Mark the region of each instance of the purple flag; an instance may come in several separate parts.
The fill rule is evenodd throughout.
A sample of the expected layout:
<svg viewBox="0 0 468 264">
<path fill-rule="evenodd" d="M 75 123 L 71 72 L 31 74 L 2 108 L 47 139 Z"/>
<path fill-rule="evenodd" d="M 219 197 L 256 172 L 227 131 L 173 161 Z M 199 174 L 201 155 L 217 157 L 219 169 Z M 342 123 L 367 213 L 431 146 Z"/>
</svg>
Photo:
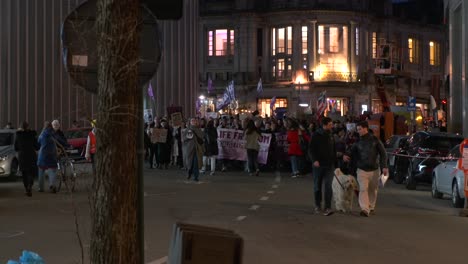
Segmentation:
<svg viewBox="0 0 468 264">
<path fill-rule="evenodd" d="M 273 108 L 276 102 L 276 96 L 275 96 L 271 99 L 270 104 L 270 109 L 274 109 Z"/>
<path fill-rule="evenodd" d="M 153 90 L 151 82 L 148 87 L 148 95 L 153 101 L 154 99 L 154 95 Z"/>
<path fill-rule="evenodd" d="M 208 94 L 212 93 L 214 90 L 213 84 L 211 79 L 209 76 L 208 81 L 207 88 Z"/>
</svg>

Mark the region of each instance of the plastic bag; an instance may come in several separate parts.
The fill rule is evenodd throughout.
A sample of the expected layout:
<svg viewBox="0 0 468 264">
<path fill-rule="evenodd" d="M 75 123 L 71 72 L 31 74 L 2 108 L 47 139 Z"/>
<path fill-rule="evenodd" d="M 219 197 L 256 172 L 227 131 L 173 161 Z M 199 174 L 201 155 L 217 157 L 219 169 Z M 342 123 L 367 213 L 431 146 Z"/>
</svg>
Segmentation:
<svg viewBox="0 0 468 264">
<path fill-rule="evenodd" d="M 380 178 L 379 179 L 379 185 L 380 187 L 384 187 L 384 186 L 387 181 L 389 177 L 388 173 L 387 175 L 381 174 Z"/>
<path fill-rule="evenodd" d="M 44 260 L 40 257 L 37 253 L 25 250 L 22 252 L 22 256 L 19 259 L 19 261 L 10 260 L 6 263 L 9 264 L 45 264 Z"/>
</svg>

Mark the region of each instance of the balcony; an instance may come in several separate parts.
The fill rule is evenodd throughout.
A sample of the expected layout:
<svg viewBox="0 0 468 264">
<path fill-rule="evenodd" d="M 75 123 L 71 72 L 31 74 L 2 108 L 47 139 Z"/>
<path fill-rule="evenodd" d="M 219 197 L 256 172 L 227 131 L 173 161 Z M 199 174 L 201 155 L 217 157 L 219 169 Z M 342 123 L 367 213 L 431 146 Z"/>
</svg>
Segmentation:
<svg viewBox="0 0 468 264">
<path fill-rule="evenodd" d="M 319 82 L 333 81 L 342 82 L 358 82 L 360 81 L 359 76 L 357 72 L 339 72 L 327 71 L 329 72 L 314 73 L 314 81 Z"/>
</svg>

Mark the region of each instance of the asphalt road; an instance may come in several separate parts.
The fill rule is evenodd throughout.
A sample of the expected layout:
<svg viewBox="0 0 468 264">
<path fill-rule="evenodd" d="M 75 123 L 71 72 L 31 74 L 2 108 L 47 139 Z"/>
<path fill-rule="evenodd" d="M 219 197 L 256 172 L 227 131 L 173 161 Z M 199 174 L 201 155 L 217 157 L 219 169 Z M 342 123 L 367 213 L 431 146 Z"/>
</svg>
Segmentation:
<svg viewBox="0 0 468 264">
<path fill-rule="evenodd" d="M 335 214 L 329 217 L 313 214 L 313 183 L 310 175 L 303 178 L 291 179 L 288 172 L 276 173 L 262 173 L 258 178 L 239 171 L 235 172 L 218 173 L 213 176 L 204 176 L 199 184 L 186 181 L 184 172 L 176 169 L 163 170 L 145 170 L 145 263 L 162 264 L 167 255 L 173 224 L 177 221 L 231 229 L 244 238 L 244 263 L 251 264 L 276 263 L 280 264 L 340 263 L 468 263 L 466 240 L 468 232 L 468 218 L 458 217 L 458 209 L 451 208 L 449 199 L 437 200 L 431 198 L 429 186 L 418 187 L 417 191 L 408 191 L 402 186 L 391 183 L 380 191 L 375 217 L 362 218 L 356 205 L 352 214 Z M 81 251 L 77 236 L 77 226 L 82 240 L 85 259 L 89 248 L 90 230 L 89 198 L 85 186 L 89 186 L 90 178 L 84 177 L 78 191 L 72 196 L 63 192 L 56 194 L 34 192 L 31 198 L 25 196 L 20 182 L 0 182 L 0 263 L 5 263 L 9 259 L 18 259 L 23 249 L 36 251 L 50 264 L 81 263 Z"/>
</svg>

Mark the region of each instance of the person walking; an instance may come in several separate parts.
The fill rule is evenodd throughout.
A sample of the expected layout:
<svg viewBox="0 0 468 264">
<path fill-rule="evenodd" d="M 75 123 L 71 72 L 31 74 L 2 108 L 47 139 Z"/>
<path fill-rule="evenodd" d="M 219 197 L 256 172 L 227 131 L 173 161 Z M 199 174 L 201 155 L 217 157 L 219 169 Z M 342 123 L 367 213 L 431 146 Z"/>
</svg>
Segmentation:
<svg viewBox="0 0 468 264">
<path fill-rule="evenodd" d="M 96 174 L 95 155 L 97 149 L 96 140 L 96 128 L 94 123 L 92 123 L 93 128 L 92 129 L 88 134 L 85 152 L 85 158 L 87 161 L 92 163 L 92 170 L 94 175 Z"/>
<path fill-rule="evenodd" d="M 336 154 L 334 138 L 333 139 L 332 130 L 333 126 L 332 119 L 328 117 L 324 117 L 322 120 L 322 127 L 315 132 L 310 142 L 308 150 L 310 159 L 313 167 L 314 187 L 315 208 L 314 210 L 316 214 L 321 212 L 322 193 L 324 194 L 325 202 L 323 214 L 326 216 L 333 214 L 331 207 L 332 195 L 332 184 L 336 159 Z M 323 182 L 323 188 L 321 187 Z"/>
<path fill-rule="evenodd" d="M 249 175 L 253 175 L 254 171 L 256 176 L 259 176 L 259 169 L 257 161 L 258 154 L 260 146 L 259 144 L 259 140 L 261 136 L 260 132 L 257 129 L 253 120 L 249 120 L 247 123 L 245 133 L 244 135 L 246 140 L 246 145 L 245 145 L 247 152 L 247 159 L 248 169 Z"/>
<path fill-rule="evenodd" d="M 203 146 L 203 133 L 198 126 L 198 121 L 196 118 L 192 118 L 187 129 L 182 132 L 182 140 L 186 154 L 186 159 L 185 163 L 188 167 L 188 172 L 187 179 L 191 179 L 192 175 L 195 182 L 199 182 L 199 170 L 202 166 Z"/>
<path fill-rule="evenodd" d="M 53 128 L 50 122 L 46 121 L 43 130 L 38 138 L 38 142 L 40 146 L 37 164 L 38 166 L 38 176 L 39 192 L 44 192 L 44 174 L 47 173 L 49 177 L 49 189 L 51 193 L 56 193 L 56 188 L 55 183 L 57 167 L 57 149 L 56 142 L 64 146 L 68 146 L 67 142 L 63 141 L 62 137 L 56 136 Z"/>
<path fill-rule="evenodd" d="M 24 187 L 26 192 L 26 195 L 30 197 L 32 196 L 32 189 L 34 178 L 37 174 L 38 170 L 37 165 L 37 158 L 36 151 L 39 150 L 39 145 L 37 141 L 37 136 L 36 131 L 30 130 L 28 122 L 24 121 L 20 130 L 16 132 L 16 139 L 14 144 L 16 152 L 18 152 L 19 168 L 22 173 Z"/>
<path fill-rule="evenodd" d="M 204 131 L 204 139 L 205 149 L 203 159 L 203 166 L 202 171 L 205 171 L 207 167 L 208 163 L 210 163 L 211 169 L 210 176 L 214 175 L 216 166 L 216 158 L 218 154 L 218 143 L 217 141 L 218 137 L 217 130 L 214 126 L 214 122 L 213 120 L 209 120 Z"/>
<path fill-rule="evenodd" d="M 171 149 L 173 137 L 172 135 L 172 131 L 168 124 L 168 123 L 165 119 L 161 119 L 161 129 L 166 131 L 166 138 L 164 142 L 158 142 L 158 154 L 159 168 L 162 169 L 168 169 L 168 166 L 171 160 Z"/>
<path fill-rule="evenodd" d="M 369 217 L 369 215 L 374 213 L 377 198 L 380 173 L 381 168 L 384 175 L 388 175 L 387 156 L 385 149 L 381 141 L 375 136 L 369 133 L 369 128 L 367 120 L 357 123 L 356 127 L 360 137 L 360 140 L 353 145 L 350 153 L 346 153 L 343 157 L 344 162 L 349 162 L 354 159 L 357 169 L 357 178 L 359 185 L 359 203 L 361 210 L 360 215 L 364 217 Z"/>
</svg>

